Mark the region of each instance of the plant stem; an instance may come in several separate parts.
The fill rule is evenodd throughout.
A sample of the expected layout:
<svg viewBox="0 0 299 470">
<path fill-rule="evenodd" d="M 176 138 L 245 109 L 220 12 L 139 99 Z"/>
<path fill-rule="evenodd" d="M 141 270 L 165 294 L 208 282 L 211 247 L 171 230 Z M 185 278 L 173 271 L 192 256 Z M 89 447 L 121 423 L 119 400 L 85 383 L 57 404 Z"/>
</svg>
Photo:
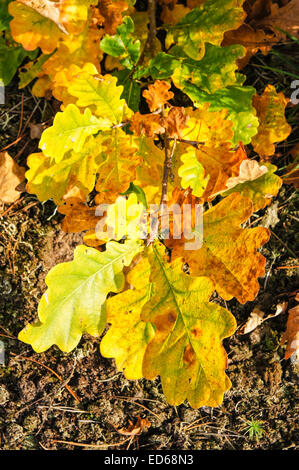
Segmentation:
<svg viewBox="0 0 299 470">
<path fill-rule="evenodd" d="M 169 175 L 171 171 L 171 164 L 176 145 L 176 138 L 174 138 L 173 144 L 171 149 L 170 151 L 169 144 L 169 138 L 166 132 L 165 131 L 164 144 L 165 154 L 164 167 L 163 178 L 162 187 L 162 191 L 160 204 L 162 205 L 167 203 L 167 191 L 168 181 Z"/>
<path fill-rule="evenodd" d="M 148 0 L 148 8 L 149 24 L 148 45 L 151 52 L 154 53 L 155 47 L 155 41 L 157 32 L 156 21 L 156 0 Z"/>
</svg>

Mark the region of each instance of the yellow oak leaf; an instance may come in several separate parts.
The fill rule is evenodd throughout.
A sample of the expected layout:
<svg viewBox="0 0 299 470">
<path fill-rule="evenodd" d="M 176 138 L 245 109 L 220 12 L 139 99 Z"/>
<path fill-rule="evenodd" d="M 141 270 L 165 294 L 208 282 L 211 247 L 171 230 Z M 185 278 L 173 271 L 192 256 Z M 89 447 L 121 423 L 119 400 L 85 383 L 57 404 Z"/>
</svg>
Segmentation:
<svg viewBox="0 0 299 470">
<path fill-rule="evenodd" d="M 119 370 L 123 370 L 127 379 L 132 380 L 137 380 L 143 377 L 142 367 L 144 355 L 147 345 L 154 335 L 154 327 L 148 322 L 143 322 L 140 317 L 142 308 L 151 297 L 152 289 L 149 281 L 150 273 L 150 265 L 146 256 L 128 273 L 126 281 L 131 285 L 129 289 L 116 296 L 109 298 L 106 302 L 107 322 L 112 325 L 102 340 L 101 345 L 101 353 L 104 357 L 115 358 L 116 365 Z"/>
<path fill-rule="evenodd" d="M 146 100 L 148 105 L 151 112 L 155 111 L 159 109 L 171 99 L 174 97 L 174 93 L 169 90 L 171 86 L 170 84 L 164 81 L 156 80 L 153 85 L 148 85 L 148 90 L 144 90 L 142 94 Z"/>
<path fill-rule="evenodd" d="M 64 156 L 69 150 L 73 150 L 77 153 L 82 152 L 85 144 L 88 137 L 97 133 L 101 130 L 108 130 L 110 127 L 110 122 L 108 119 L 98 118 L 92 115 L 90 110 L 87 107 L 83 115 L 75 104 L 69 104 L 63 113 L 57 113 L 54 119 L 53 126 L 45 130 L 42 135 L 39 146 L 45 155 L 52 158 L 58 163 L 62 160 Z"/>
<path fill-rule="evenodd" d="M 138 147 L 134 140 L 133 136 L 127 135 L 120 129 L 117 128 L 112 130 L 112 135 L 107 140 L 103 141 L 103 152 L 106 157 L 105 161 L 101 164 L 98 171 L 99 175 L 96 187 L 97 193 L 95 200 L 97 204 L 106 203 L 114 203 L 118 195 L 125 192 L 128 188 L 131 182 L 134 182 L 136 178 L 136 169 L 142 162 L 142 158 L 138 153 Z"/>
<path fill-rule="evenodd" d="M 123 90 L 123 86 L 117 86 L 117 78 L 108 74 L 104 76 L 99 75 L 97 76 L 91 75 L 87 73 L 83 73 L 78 77 L 76 77 L 69 88 L 69 93 L 77 99 L 76 106 L 86 108 L 88 106 L 95 115 L 103 119 L 110 120 L 111 124 L 119 124 L 128 116 L 130 116 L 131 112 L 127 106 L 125 100 L 121 98 Z"/>
<path fill-rule="evenodd" d="M 0 155 L 0 201 L 7 203 L 11 203 L 16 201 L 20 196 L 20 192 L 16 190 L 17 186 L 24 181 L 25 177 L 25 169 L 19 166 L 10 155 L 6 152 L 2 152 Z"/>
<path fill-rule="evenodd" d="M 182 132 L 182 138 L 191 141 L 205 143 L 206 145 L 215 147 L 231 141 L 234 134 L 232 121 L 226 119 L 227 115 L 227 111 L 225 109 L 213 112 L 209 110 L 210 105 L 209 103 L 205 103 L 195 110 L 191 108 L 186 108 L 186 113 L 189 118 Z"/>
<path fill-rule="evenodd" d="M 96 176 L 100 164 L 103 160 L 101 145 L 101 141 L 100 136 L 96 139 L 86 142 L 84 149 L 78 154 L 71 151 L 67 153 L 61 161 L 57 163 L 51 158 L 46 156 L 42 153 L 31 154 L 28 158 L 27 163 L 30 169 L 26 172 L 27 184 L 27 191 L 32 194 L 36 194 L 40 201 L 44 201 L 52 198 L 57 205 L 64 203 L 64 197 L 74 187 L 78 187 L 86 197 L 93 189 L 95 184 Z"/>
<path fill-rule="evenodd" d="M 227 356 L 221 343 L 222 339 L 233 334 L 237 324 L 231 313 L 217 304 L 208 302 L 210 297 L 214 290 L 213 282 L 204 276 L 195 278 L 182 272 L 182 259 L 170 264 L 165 259 L 165 246 L 155 243 L 149 254 L 149 260 L 151 267 L 150 281 L 153 285 L 153 293 L 151 298 L 144 306 L 141 315 L 142 321 L 153 323 L 156 329 L 154 338 L 150 341 L 146 349 L 143 362 L 143 373 L 146 378 L 151 380 L 160 375 L 163 391 L 170 405 L 179 405 L 187 399 L 193 408 L 204 406 L 219 406 L 223 399 L 223 395 L 230 387 L 230 382 L 225 373 L 227 365 Z"/>
<path fill-rule="evenodd" d="M 63 34 L 57 25 L 47 17 L 41 15 L 33 9 L 17 1 L 14 1 L 9 4 L 9 12 L 13 19 L 10 23 L 10 28 L 13 39 L 17 42 L 21 43 L 25 50 L 31 51 L 39 47 L 46 54 L 53 52 L 56 47 L 61 36 Z"/>
<path fill-rule="evenodd" d="M 236 297 L 242 303 L 254 300 L 259 289 L 258 277 L 264 276 L 265 258 L 257 251 L 269 238 L 269 230 L 262 227 L 250 229 L 244 229 L 240 226 L 253 214 L 253 205 L 251 200 L 237 193 L 233 193 L 203 214 L 203 243 L 200 249 L 188 250 L 184 249 L 186 239 L 166 241 L 168 246 L 173 247 L 172 258 L 182 257 L 188 263 L 191 275 L 206 276 L 215 282 L 216 289 L 220 296 L 226 300 Z"/>
<path fill-rule="evenodd" d="M 164 151 L 155 145 L 153 139 L 143 136 L 139 140 L 139 146 L 138 153 L 143 157 L 143 164 L 137 167 L 137 177 L 135 183 L 142 188 L 145 193 L 148 204 L 160 203 L 161 193 L 160 187 L 161 189 L 163 174 L 163 167 L 165 155 Z"/>
<path fill-rule="evenodd" d="M 60 20 L 60 10 L 58 4 L 53 2 L 50 0 L 17 0 L 18 2 L 23 4 L 31 8 L 44 17 L 54 22 L 63 33 L 67 34 L 67 31 Z"/>
<path fill-rule="evenodd" d="M 271 157 L 275 152 L 275 143 L 285 140 L 289 135 L 291 131 L 291 127 L 287 122 L 285 116 L 285 110 L 288 100 L 283 93 L 277 93 L 275 87 L 272 85 L 268 85 L 261 96 L 257 95 L 253 96 L 253 104 L 256 109 L 259 122 L 258 133 L 253 137 L 251 142 L 255 151 L 263 158 Z"/>
</svg>

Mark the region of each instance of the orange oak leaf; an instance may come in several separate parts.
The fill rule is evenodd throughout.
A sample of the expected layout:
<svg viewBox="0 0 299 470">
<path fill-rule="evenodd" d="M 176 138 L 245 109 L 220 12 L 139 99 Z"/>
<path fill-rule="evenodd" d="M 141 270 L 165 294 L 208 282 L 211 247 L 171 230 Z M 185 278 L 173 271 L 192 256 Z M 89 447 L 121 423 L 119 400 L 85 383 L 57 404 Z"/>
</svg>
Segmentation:
<svg viewBox="0 0 299 470">
<path fill-rule="evenodd" d="M 148 137 L 153 137 L 155 134 L 164 133 L 165 130 L 163 126 L 162 120 L 160 115 L 156 114 L 141 114 L 137 111 L 133 116 L 130 121 L 130 129 L 138 136 L 144 135 Z"/>
<path fill-rule="evenodd" d="M 17 186 L 24 181 L 25 177 L 25 169 L 19 166 L 7 152 L 2 152 L 4 153 L 0 153 L 0 200 L 5 203 L 11 203 L 16 201 L 20 197 L 20 192 L 16 190 Z"/>
<path fill-rule="evenodd" d="M 209 176 L 209 180 L 202 197 L 206 201 L 222 190 L 227 189 L 226 184 L 229 178 L 238 176 L 241 163 L 247 158 L 247 156 L 243 148 L 239 147 L 236 151 L 232 151 L 229 145 L 226 144 L 215 148 L 200 145 L 198 149 L 195 149 L 197 160 L 201 163 L 205 170 L 205 177 Z"/>
<path fill-rule="evenodd" d="M 171 86 L 170 84 L 164 81 L 156 80 L 154 84 L 148 86 L 148 90 L 144 90 L 142 94 L 146 100 L 148 105 L 151 112 L 155 111 L 159 109 L 171 99 L 174 97 L 174 93 L 169 90 Z"/>
<path fill-rule="evenodd" d="M 75 197 L 67 198 L 64 204 L 58 207 L 58 212 L 65 215 L 65 217 L 62 222 L 62 229 L 66 232 L 75 233 L 90 230 L 95 228 L 100 219 L 95 215 L 96 209 L 95 207 L 89 207 L 85 202 L 80 199 Z"/>
<path fill-rule="evenodd" d="M 293 354 L 296 355 L 295 361 L 296 359 L 298 362 L 299 350 L 299 304 L 293 308 L 289 310 L 287 326 L 286 330 L 282 337 L 281 343 L 283 344 L 287 341 L 287 346 L 285 354 L 285 359 L 289 359 Z M 297 293 L 296 300 L 299 300 L 299 296 Z"/>
<path fill-rule="evenodd" d="M 21 43 L 25 50 L 31 51 L 39 47 L 45 54 L 49 54 L 53 52 L 57 45 L 62 33 L 57 24 L 52 21 L 47 17 L 43 16 L 33 9 L 17 1 L 14 1 L 9 4 L 9 13 L 13 18 L 10 24 L 10 28 L 13 39 L 17 42 Z"/>
<path fill-rule="evenodd" d="M 121 25 L 123 18 L 121 13 L 128 9 L 128 4 L 124 2 L 120 1 L 104 0 L 100 0 L 98 4 L 98 10 L 100 14 L 103 18 L 103 23 L 105 32 L 110 35 L 115 35 L 117 26 Z"/>
<path fill-rule="evenodd" d="M 242 303 L 253 300 L 257 295 L 259 288 L 258 277 L 263 276 L 265 265 L 265 258 L 257 250 L 269 240 L 270 231 L 262 226 L 251 229 L 244 229 L 240 226 L 250 217 L 253 211 L 252 201 L 248 198 L 242 196 L 238 193 L 233 193 L 203 214 L 203 241 L 200 249 L 184 249 L 186 240 L 183 238 L 179 240 L 166 240 L 167 245 L 172 248 L 172 258 L 183 257 L 185 262 L 189 264 L 190 274 L 197 276 L 207 276 L 212 280 L 219 295 L 226 300 L 236 297 Z"/>
<path fill-rule="evenodd" d="M 181 140 L 182 136 L 182 131 L 186 128 L 186 124 L 188 120 L 188 116 L 185 112 L 185 108 L 181 107 L 175 107 L 171 108 L 167 116 L 163 121 L 164 126 L 167 132 L 170 137 L 180 138 Z"/>
<path fill-rule="evenodd" d="M 257 95 L 253 96 L 253 104 L 256 109 L 259 122 L 258 133 L 253 138 L 251 142 L 255 151 L 263 158 L 267 158 L 271 156 L 275 153 L 275 143 L 285 140 L 289 135 L 291 131 L 291 127 L 287 122 L 285 116 L 285 110 L 288 100 L 283 93 L 277 93 L 275 87 L 269 84 L 261 96 Z"/>
<path fill-rule="evenodd" d="M 258 52 L 259 49 L 265 56 L 268 53 L 275 43 L 280 40 L 273 34 L 267 33 L 260 29 L 255 31 L 249 24 L 242 24 L 237 30 L 229 31 L 224 34 L 224 39 L 221 46 L 227 46 L 235 44 L 240 44 L 246 48 L 246 54 L 243 58 L 237 59 L 237 64 L 239 69 L 244 68 L 248 63 L 252 56 Z"/>
</svg>

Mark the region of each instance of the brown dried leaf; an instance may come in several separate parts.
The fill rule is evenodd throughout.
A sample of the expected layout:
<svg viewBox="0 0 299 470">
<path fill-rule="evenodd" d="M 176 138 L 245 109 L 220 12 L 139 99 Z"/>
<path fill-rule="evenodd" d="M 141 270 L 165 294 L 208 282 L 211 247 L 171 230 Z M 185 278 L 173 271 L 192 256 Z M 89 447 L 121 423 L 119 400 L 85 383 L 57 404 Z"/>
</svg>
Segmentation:
<svg viewBox="0 0 299 470">
<path fill-rule="evenodd" d="M 16 201 L 20 197 L 20 192 L 16 190 L 17 186 L 24 181 L 25 177 L 25 169 L 16 164 L 12 157 L 6 152 L 2 152 L 4 153 L 0 153 L 0 200 L 5 203 L 11 203 Z"/>
<path fill-rule="evenodd" d="M 182 138 L 182 131 L 186 128 L 186 124 L 188 120 L 189 116 L 187 114 L 186 116 L 185 108 L 181 107 L 174 107 L 170 109 L 170 110 L 167 117 L 163 122 L 164 122 L 164 126 L 167 132 L 170 137 L 181 138 Z"/>
<path fill-rule="evenodd" d="M 132 118 L 130 124 L 130 129 L 138 136 L 144 135 L 148 137 L 153 137 L 155 134 L 164 133 L 165 130 L 162 124 L 161 116 L 157 114 L 143 114 L 143 115 L 138 112 L 136 112 Z"/>
<path fill-rule="evenodd" d="M 291 356 L 295 357 L 295 361 L 298 360 L 299 350 L 299 304 L 293 308 L 289 310 L 289 314 L 287 324 L 287 328 L 282 338 L 281 343 L 283 344 L 287 341 L 287 348 L 285 354 L 285 359 L 289 359 Z M 299 296 L 297 293 L 296 300 L 299 300 Z"/>
</svg>

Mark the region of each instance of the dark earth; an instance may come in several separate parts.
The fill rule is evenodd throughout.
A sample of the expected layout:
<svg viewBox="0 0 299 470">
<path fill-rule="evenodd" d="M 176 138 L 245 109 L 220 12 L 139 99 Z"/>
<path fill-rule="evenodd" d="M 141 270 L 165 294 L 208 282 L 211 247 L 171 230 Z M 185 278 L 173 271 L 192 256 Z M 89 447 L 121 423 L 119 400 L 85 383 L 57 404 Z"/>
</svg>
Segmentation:
<svg viewBox="0 0 299 470">
<path fill-rule="evenodd" d="M 202 449 L 296 449 L 298 445 L 298 399 L 298 364 L 284 359 L 285 345 L 281 345 L 281 337 L 286 328 L 287 312 L 269 319 L 248 335 L 235 334 L 224 343 L 229 358 L 227 373 L 233 385 L 226 394 L 222 405 L 214 409 L 205 407 L 195 410 L 186 403 L 176 407 L 168 406 L 163 395 L 159 378 L 152 382 L 147 380 L 129 381 L 116 369 L 113 361 L 100 356 L 99 340 L 86 335 L 72 353 L 64 354 L 54 347 L 42 354 L 36 354 L 29 346 L 17 340 L 18 332 L 29 322 L 37 319 L 37 306 L 45 287 L 45 274 L 57 263 L 71 260 L 75 246 L 81 243 L 82 234 L 64 234 L 60 225 L 62 218 L 51 201 L 42 204 L 33 196 L 24 193 L 16 206 L 0 206 L 0 338 L 5 348 L 5 365 L 0 366 L 0 448 L 5 450 L 22 449 L 157 449 L 197 450 Z M 239 327 L 247 320 L 254 307 L 258 306 L 267 315 L 275 312 L 278 305 L 286 301 L 291 309 L 295 304 L 296 282 L 296 244 L 298 247 L 298 198 L 292 185 L 284 185 L 271 205 L 249 221 L 246 226 L 271 225 L 272 237 L 262 251 L 267 260 L 265 276 L 260 279 L 261 289 L 255 301 L 240 305 L 234 299 L 225 305 L 236 317 Z M 50 120 L 59 106 L 55 100 L 39 100 L 31 95 L 30 88 L 23 90 L 23 113 L 21 113 L 22 91 L 17 90 L 17 81 L 6 89 L 6 104 L 0 107 L 0 123 L 2 127 L 0 145 L 2 149 L 16 140 L 21 123 L 24 137 L 7 150 L 24 167 L 28 154 L 37 150 L 38 140 L 30 138 L 30 124 L 37 124 Z M 261 92 L 269 82 L 290 97 L 292 77 L 284 73 L 286 66 L 276 55 L 269 54 L 267 58 L 257 55 L 246 68 L 247 80 Z M 288 119 L 294 130 L 288 141 L 278 146 L 273 163 L 279 167 L 278 174 L 284 174 L 291 159 L 289 152 L 298 140 L 298 106 L 289 105 L 287 112 Z M 289 59 L 288 71 L 299 69 L 298 45 L 290 43 L 274 49 Z M 279 70 L 275 72 L 258 66 L 262 64 Z M 224 301 L 215 295 L 214 300 L 224 305 Z M 132 433 L 135 423 L 138 433 Z"/>
</svg>

